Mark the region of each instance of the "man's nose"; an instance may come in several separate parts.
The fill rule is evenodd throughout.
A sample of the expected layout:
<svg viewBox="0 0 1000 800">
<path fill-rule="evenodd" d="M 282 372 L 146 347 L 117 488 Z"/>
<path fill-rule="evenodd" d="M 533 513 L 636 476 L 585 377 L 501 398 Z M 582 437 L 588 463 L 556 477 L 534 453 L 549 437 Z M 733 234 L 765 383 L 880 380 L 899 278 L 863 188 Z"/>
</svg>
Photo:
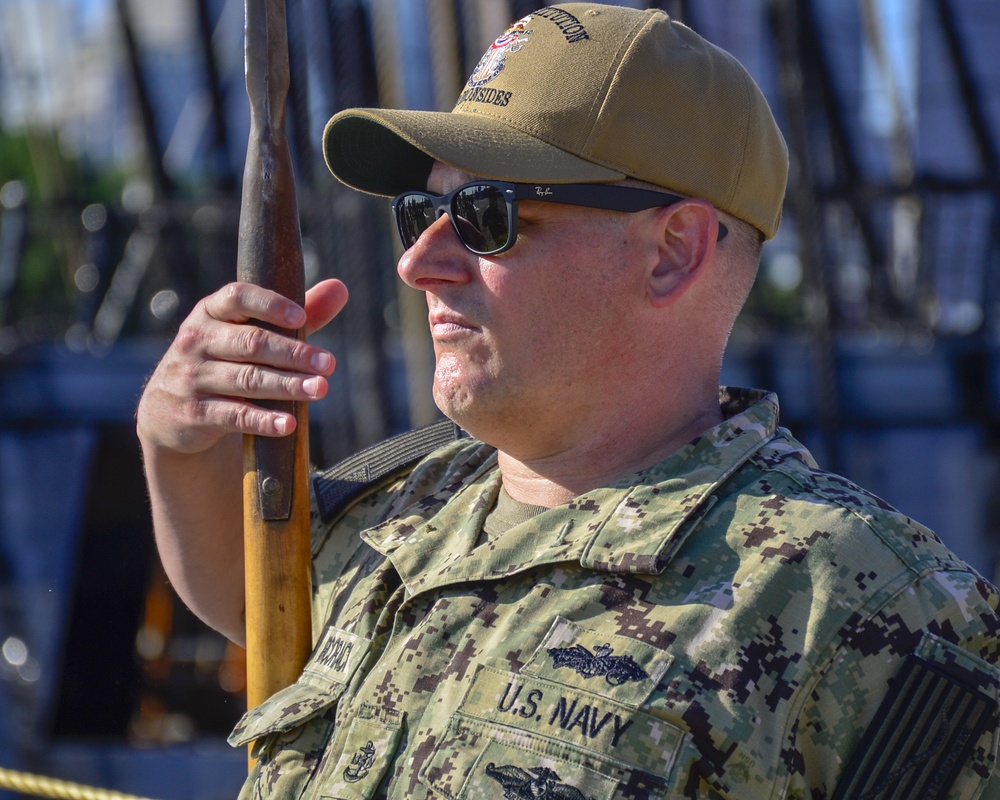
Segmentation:
<svg viewBox="0 0 1000 800">
<path fill-rule="evenodd" d="M 476 257 L 462 243 L 447 215 L 442 213 L 420 236 L 414 245 L 404 252 L 397 266 L 397 271 L 402 280 L 411 287 L 426 290 L 439 283 L 465 283 L 471 279 L 471 261 Z"/>
</svg>

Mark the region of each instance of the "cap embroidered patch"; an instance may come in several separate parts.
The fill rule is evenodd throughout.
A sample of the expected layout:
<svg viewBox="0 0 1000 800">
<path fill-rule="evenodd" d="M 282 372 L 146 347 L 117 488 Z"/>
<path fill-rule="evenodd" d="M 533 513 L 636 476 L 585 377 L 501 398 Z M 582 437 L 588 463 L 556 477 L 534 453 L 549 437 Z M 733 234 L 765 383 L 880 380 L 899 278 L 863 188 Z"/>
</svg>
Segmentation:
<svg viewBox="0 0 1000 800">
<path fill-rule="evenodd" d="M 586 29 L 580 19 L 564 9 L 553 6 L 549 6 L 534 12 L 536 17 L 550 20 L 562 33 L 567 43 L 573 43 L 590 38 Z"/>
<path fill-rule="evenodd" d="M 493 43 L 480 60 L 469 79 L 468 88 L 477 88 L 496 78 L 504 68 L 508 55 L 518 52 L 523 48 L 532 32 L 526 28 L 532 17 L 526 16 L 513 24 L 500 36 Z"/>
</svg>

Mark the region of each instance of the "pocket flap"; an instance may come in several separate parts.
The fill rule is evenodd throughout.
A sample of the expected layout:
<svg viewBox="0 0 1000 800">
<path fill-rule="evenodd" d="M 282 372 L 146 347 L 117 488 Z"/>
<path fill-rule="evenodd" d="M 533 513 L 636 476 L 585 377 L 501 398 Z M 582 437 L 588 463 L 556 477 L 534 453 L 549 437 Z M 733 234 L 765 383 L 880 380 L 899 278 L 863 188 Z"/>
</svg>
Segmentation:
<svg viewBox="0 0 1000 800">
<path fill-rule="evenodd" d="M 258 706 L 246 713 L 236 726 L 228 740 L 232 746 L 241 746 L 269 734 L 288 731 L 315 717 L 335 704 L 365 656 L 370 645 L 368 641 L 350 632 L 328 626 L 324 631 L 305 666 L 298 682 L 277 692 Z"/>
<path fill-rule="evenodd" d="M 315 717 L 334 705 L 344 690 L 344 685 L 337 685 L 325 690 L 320 690 L 298 682 L 279 691 L 256 707 L 248 711 L 237 724 L 227 740 L 233 747 L 243 746 L 268 734 L 288 731 Z"/>
<path fill-rule="evenodd" d="M 659 648 L 646 642 L 605 632 L 593 631 L 561 617 L 557 617 L 541 644 L 523 668 L 522 673 L 537 676 L 588 691 L 597 693 L 633 708 L 641 707 L 670 667 L 673 657 Z"/>
</svg>

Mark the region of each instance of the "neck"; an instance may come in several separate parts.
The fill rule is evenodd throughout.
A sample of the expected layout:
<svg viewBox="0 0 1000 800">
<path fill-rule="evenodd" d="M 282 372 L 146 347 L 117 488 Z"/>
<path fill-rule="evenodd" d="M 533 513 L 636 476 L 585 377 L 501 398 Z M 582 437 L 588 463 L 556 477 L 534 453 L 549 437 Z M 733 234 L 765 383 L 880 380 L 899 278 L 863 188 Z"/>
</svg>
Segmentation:
<svg viewBox="0 0 1000 800">
<path fill-rule="evenodd" d="M 542 450 L 509 451 L 499 447 L 498 460 L 505 489 L 512 498 L 526 504 L 553 507 L 598 487 L 606 485 L 657 463 L 721 421 L 716 386 L 710 401 L 705 400 L 683 415 L 666 415 L 655 418 L 637 413 L 618 414 L 614 420 L 602 427 L 591 427 L 577 437 L 562 437 L 560 446 Z"/>
</svg>

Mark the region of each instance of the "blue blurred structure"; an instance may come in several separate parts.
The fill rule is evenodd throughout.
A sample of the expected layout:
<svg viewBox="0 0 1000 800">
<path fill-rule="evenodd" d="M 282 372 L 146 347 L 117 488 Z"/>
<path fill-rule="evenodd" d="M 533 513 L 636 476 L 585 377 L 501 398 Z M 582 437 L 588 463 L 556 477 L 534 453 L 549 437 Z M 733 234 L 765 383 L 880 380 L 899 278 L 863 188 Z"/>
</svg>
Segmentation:
<svg viewBox="0 0 1000 800">
<path fill-rule="evenodd" d="M 141 628 L 153 556 L 138 457 L 130 424 L 139 390 L 161 351 L 150 344 L 122 343 L 104 357 L 71 353 L 62 345 L 37 345 L 11 355 L 0 364 L 0 637 L 0 743 L 5 754 L 3 765 L 152 797 L 231 797 L 246 768 L 245 754 L 232 751 L 219 738 L 137 749 L 127 735 L 141 699 L 143 674 L 135 640 Z M 238 697 L 229 697 L 234 719 L 242 708 Z"/>
<path fill-rule="evenodd" d="M 242 711 L 239 653 L 181 608 L 157 568 L 132 422 L 135 400 L 173 330 L 196 299 L 232 277 L 247 114 L 242 77 L 242 0 L 0 0 L 0 142 L 23 141 L 30 160 L 0 157 L 0 748 L 0 764 L 165 800 L 233 797 L 246 769 L 245 755 L 224 745 L 225 732 Z M 1000 398 L 997 314 L 1000 238 L 1000 4 L 988 0 L 668 0 L 663 7 L 742 59 L 771 98 L 796 162 L 781 234 L 766 249 L 758 286 L 733 335 L 723 380 L 778 390 L 783 420 L 829 468 L 844 473 L 929 526 L 988 578 L 996 574 Z M 434 418 L 427 381 L 431 358 L 420 299 L 397 286 L 385 204 L 341 189 L 327 173 L 317 146 L 324 122 L 340 107 L 377 104 L 447 109 L 479 55 L 503 24 L 541 5 L 531 0 L 288 0 L 293 86 L 290 110 L 309 280 L 336 274 L 351 286 L 352 304 L 325 339 L 340 363 L 331 397 L 312 412 L 314 457 L 327 464 L 391 433 Z"/>
</svg>

